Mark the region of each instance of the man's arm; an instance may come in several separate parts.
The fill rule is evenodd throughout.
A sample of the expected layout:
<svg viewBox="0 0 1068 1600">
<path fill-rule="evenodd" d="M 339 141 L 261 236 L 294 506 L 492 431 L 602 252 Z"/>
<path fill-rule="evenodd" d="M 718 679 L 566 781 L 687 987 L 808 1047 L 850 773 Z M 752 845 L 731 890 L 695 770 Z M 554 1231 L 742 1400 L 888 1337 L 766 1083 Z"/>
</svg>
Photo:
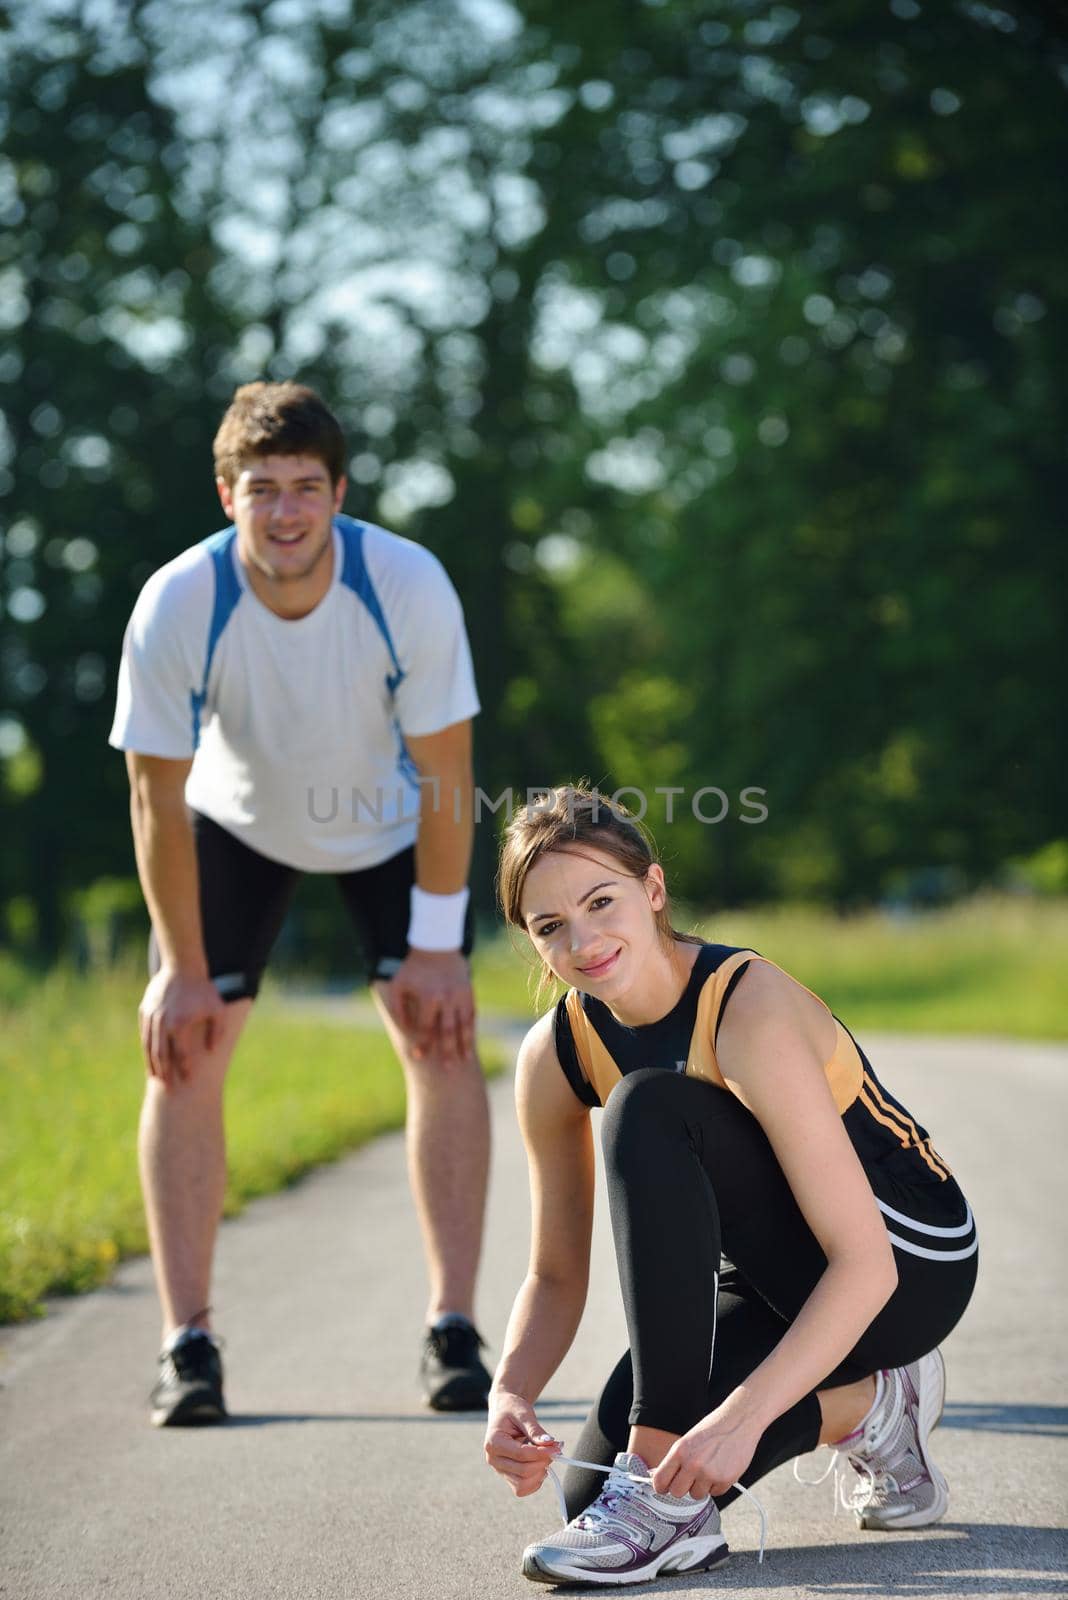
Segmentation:
<svg viewBox="0 0 1068 1600">
<path fill-rule="evenodd" d="M 387 1003 L 398 1025 L 413 1040 L 414 1054 L 422 1056 L 436 1039 L 445 1061 L 468 1055 L 473 1047 L 474 1009 L 468 966 L 461 952 L 465 896 L 473 843 L 473 788 L 471 723 L 467 718 L 430 735 L 406 736 L 406 744 L 421 777 L 422 805 L 415 849 L 416 892 L 413 896 L 413 919 L 409 934 L 410 952 L 389 986 Z"/>
<path fill-rule="evenodd" d="M 223 1003 L 210 980 L 202 936 L 196 847 L 183 792 L 192 761 L 148 756 L 126 752 L 131 794 L 131 822 L 139 877 L 160 950 L 162 968 L 148 983 L 140 1010 L 141 1039 L 149 1072 L 167 1082 L 189 1076 L 196 1050 L 189 1050 L 185 1034 L 195 1024 L 201 1024 L 203 1048 L 212 1048 L 215 1023 L 223 1016 Z"/>
<path fill-rule="evenodd" d="M 436 733 L 405 739 L 422 781 L 422 807 L 416 843 L 416 883 L 420 889 L 429 894 L 452 895 L 467 887 L 473 843 L 473 785 L 471 721 L 466 719 Z"/>
<path fill-rule="evenodd" d="M 164 965 L 193 977 L 207 977 L 207 963 L 202 939 L 195 844 L 184 793 L 192 761 L 147 756 L 130 751 L 126 757 L 130 788 L 132 833 L 139 876 Z"/>
</svg>

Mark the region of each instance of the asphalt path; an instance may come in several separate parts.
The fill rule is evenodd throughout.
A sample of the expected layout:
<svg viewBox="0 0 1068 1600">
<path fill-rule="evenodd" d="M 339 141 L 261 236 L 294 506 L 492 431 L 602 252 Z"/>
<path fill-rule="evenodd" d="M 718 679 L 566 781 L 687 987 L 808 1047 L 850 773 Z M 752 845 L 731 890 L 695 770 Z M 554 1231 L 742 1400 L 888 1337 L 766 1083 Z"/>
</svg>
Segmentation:
<svg viewBox="0 0 1068 1600">
<path fill-rule="evenodd" d="M 102 1292 L 55 1305 L 42 1323 L 0 1334 L 0 1596 L 29 1600 L 57 1596 L 361 1600 L 502 1600 L 541 1593 L 518 1575 L 521 1549 L 558 1520 L 550 1490 L 518 1502 L 482 1462 L 480 1419 L 439 1417 L 421 1409 L 415 1379 L 425 1281 L 399 1137 L 388 1136 L 222 1227 L 215 1292 L 233 1419 L 224 1429 L 153 1431 L 146 1416 L 159 1325 L 148 1262 L 128 1262 Z M 979 1223 L 983 1266 L 971 1311 L 947 1344 L 948 1403 L 936 1450 L 952 1489 L 948 1519 L 926 1532 L 861 1533 L 833 1503 L 831 1482 L 804 1488 L 783 1467 L 758 1486 L 771 1523 L 767 1562 L 756 1565 L 757 1517 L 743 1500 L 723 1518 L 733 1558 L 714 1575 L 657 1581 L 639 1592 L 683 1596 L 1036 1596 L 1068 1593 L 1065 1156 L 1068 1128 L 1068 1048 L 1009 1041 L 866 1039 L 880 1075 L 929 1128 L 970 1195 Z M 504 1080 L 493 1088 L 495 1151 L 479 1318 L 495 1355 L 526 1258 L 528 1215 L 525 1164 Z M 543 1419 L 573 1447 L 587 1406 L 625 1343 L 604 1198 L 600 1197 L 589 1306 L 574 1347 L 539 1407 Z"/>
</svg>

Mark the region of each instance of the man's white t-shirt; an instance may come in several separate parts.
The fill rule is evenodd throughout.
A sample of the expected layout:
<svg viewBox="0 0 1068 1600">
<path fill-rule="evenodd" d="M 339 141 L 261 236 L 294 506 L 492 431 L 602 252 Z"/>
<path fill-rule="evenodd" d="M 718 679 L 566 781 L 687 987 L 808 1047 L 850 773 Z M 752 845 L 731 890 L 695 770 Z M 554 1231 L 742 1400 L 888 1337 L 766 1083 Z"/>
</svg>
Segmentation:
<svg viewBox="0 0 1068 1600">
<path fill-rule="evenodd" d="M 382 529 L 341 515 L 334 518 L 334 570 L 330 590 L 308 616 L 287 622 L 254 595 L 238 558 L 236 529 L 229 528 L 184 552 L 149 578 L 135 605 L 124 639 L 111 744 L 119 749 L 193 762 L 186 788 L 187 802 L 268 858 L 310 872 L 341 872 L 374 866 L 415 842 L 422 791 L 404 737 L 434 733 L 478 713 L 479 705 L 460 601 L 439 560 L 427 549 Z M 436 798 L 426 785 L 426 804 Z"/>
</svg>

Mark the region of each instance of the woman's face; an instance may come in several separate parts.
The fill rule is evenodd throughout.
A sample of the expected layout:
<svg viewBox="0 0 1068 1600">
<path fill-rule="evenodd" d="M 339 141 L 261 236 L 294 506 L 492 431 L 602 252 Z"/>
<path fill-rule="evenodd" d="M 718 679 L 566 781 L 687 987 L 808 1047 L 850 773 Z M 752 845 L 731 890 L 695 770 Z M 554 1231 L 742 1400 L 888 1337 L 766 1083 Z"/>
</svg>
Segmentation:
<svg viewBox="0 0 1068 1600">
<path fill-rule="evenodd" d="M 660 948 L 655 914 L 666 902 L 664 879 L 660 866 L 651 864 L 644 880 L 629 876 L 613 857 L 594 848 L 557 850 L 542 857 L 528 873 L 521 898 L 523 923 L 537 952 L 561 982 L 597 996 L 607 1003 L 624 995 Z"/>
</svg>

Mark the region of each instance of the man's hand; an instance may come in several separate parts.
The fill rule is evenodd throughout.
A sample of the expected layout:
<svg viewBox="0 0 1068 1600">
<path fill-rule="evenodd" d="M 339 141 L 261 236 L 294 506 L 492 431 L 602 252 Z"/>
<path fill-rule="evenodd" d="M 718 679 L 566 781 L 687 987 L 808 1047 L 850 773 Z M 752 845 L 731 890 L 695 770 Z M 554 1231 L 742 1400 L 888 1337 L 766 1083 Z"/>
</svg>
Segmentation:
<svg viewBox="0 0 1068 1600">
<path fill-rule="evenodd" d="M 192 976 L 164 967 L 150 979 L 139 1007 L 139 1024 L 142 1047 L 149 1074 L 160 1079 L 167 1086 L 189 1079 L 199 1055 L 212 1049 L 225 1015 L 225 1005 L 210 979 Z"/>
<path fill-rule="evenodd" d="M 432 952 L 411 949 L 395 975 L 384 987 L 383 998 L 393 1020 L 410 1042 L 415 1060 L 422 1060 L 436 1045 L 445 1064 L 469 1057 L 474 1047 L 474 1002 L 467 960 L 460 951 Z"/>
</svg>

